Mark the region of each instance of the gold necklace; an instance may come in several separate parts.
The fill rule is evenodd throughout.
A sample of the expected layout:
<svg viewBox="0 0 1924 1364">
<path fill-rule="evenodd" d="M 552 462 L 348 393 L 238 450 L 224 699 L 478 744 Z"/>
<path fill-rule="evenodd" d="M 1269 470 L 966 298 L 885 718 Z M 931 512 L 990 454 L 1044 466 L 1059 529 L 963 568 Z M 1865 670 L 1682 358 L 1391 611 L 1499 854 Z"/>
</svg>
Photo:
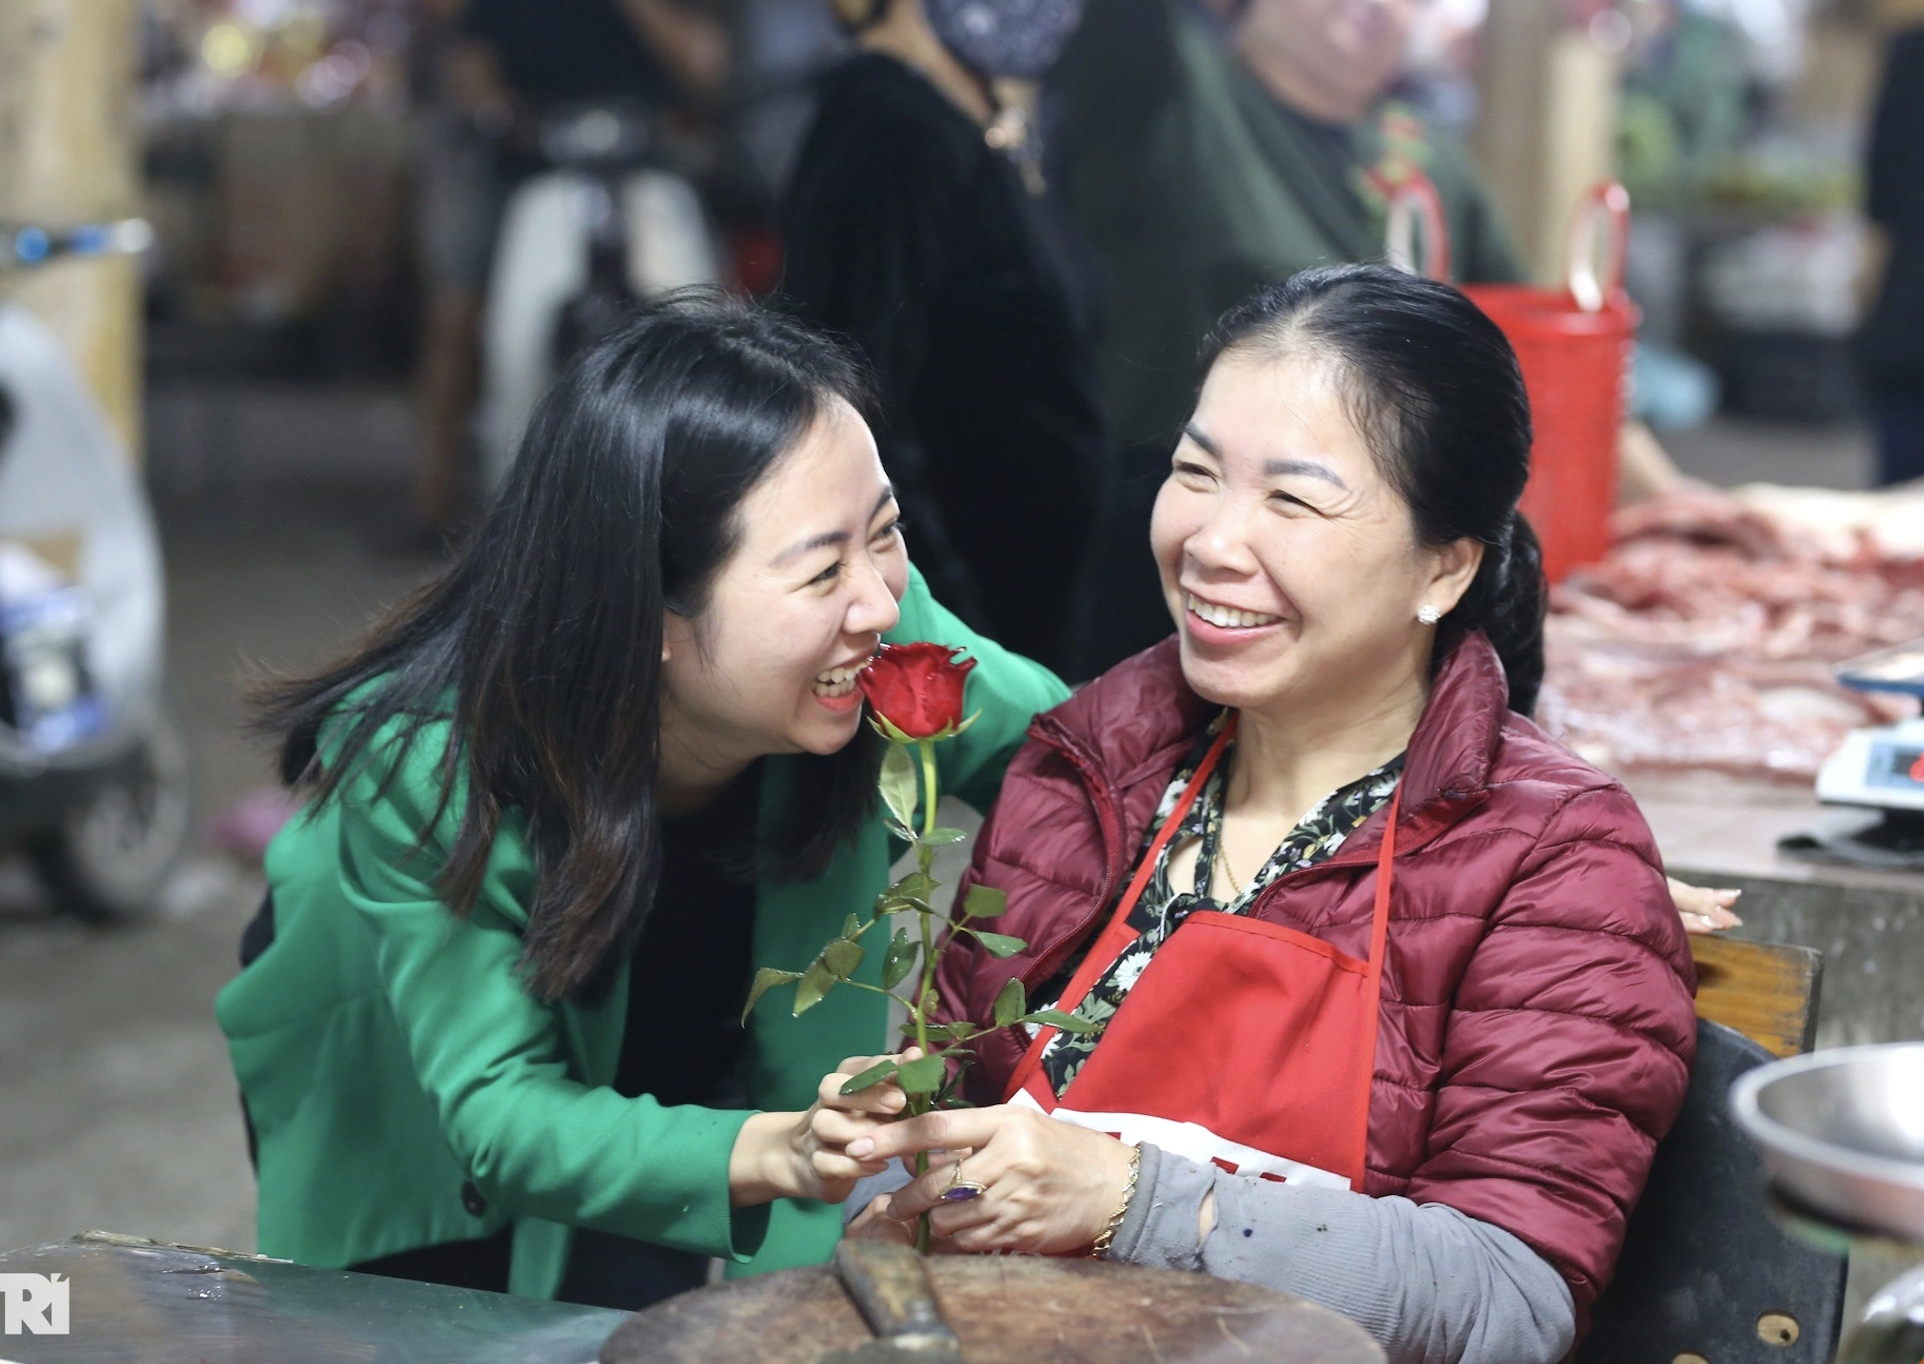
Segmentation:
<svg viewBox="0 0 1924 1364">
<path fill-rule="evenodd" d="M 1226 839 L 1219 831 L 1219 839 L 1216 851 L 1216 860 L 1231 888 L 1236 899 L 1241 899 L 1243 892 L 1228 861 L 1226 851 Z"/>
</svg>

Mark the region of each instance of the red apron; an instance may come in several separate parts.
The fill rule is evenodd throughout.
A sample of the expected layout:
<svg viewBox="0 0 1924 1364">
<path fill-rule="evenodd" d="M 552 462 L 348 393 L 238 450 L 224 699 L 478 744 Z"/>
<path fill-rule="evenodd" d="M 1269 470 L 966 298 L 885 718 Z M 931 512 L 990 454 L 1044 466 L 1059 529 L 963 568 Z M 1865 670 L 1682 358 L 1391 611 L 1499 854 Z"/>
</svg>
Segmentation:
<svg viewBox="0 0 1924 1364">
<path fill-rule="evenodd" d="M 1240 915 L 1194 911 L 1157 950 L 1059 1102 L 1040 1064 L 1041 1053 L 1056 1029 L 1045 1027 L 1031 1044 L 1008 1088 L 1007 1102 L 1031 1105 L 1060 1119 L 1240 1173 L 1281 1181 L 1362 1190 L 1400 786 L 1391 801 L 1379 859 L 1368 961 L 1360 961 L 1307 934 Z M 1218 737 L 1148 850 L 1121 901 L 1056 1007 L 1071 1011 L 1138 933 L 1127 924 L 1159 858 L 1212 773 L 1235 728 L 1231 723 Z"/>
</svg>

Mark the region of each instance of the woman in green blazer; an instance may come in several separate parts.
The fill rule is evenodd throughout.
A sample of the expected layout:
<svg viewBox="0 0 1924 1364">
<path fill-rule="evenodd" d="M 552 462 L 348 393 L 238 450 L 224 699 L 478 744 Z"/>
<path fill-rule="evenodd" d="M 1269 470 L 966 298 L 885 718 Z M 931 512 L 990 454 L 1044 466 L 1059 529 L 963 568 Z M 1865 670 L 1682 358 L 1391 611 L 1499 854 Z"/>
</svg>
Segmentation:
<svg viewBox="0 0 1924 1364">
<path fill-rule="evenodd" d="M 977 636 L 932 600 L 906 557 L 891 491 L 864 421 L 858 369 L 822 338 L 743 304 L 689 298 L 654 309 L 574 364 L 534 413 L 517 463 L 470 545 L 443 575 L 328 672 L 267 689 L 263 723 L 282 740 L 283 776 L 310 791 L 308 810 L 268 850 L 269 899 L 243 945 L 243 970 L 217 1000 L 256 1145 L 261 1252 L 300 1261 L 629 1307 L 698 1282 L 710 1256 L 735 1275 L 823 1260 L 841 1230 L 838 1203 L 862 1168 L 840 1149 L 901 1103 L 892 1087 L 844 1101 L 824 1078 L 887 1040 L 880 998 L 841 990 L 799 1020 L 769 1001 L 736 1025 L 752 966 L 799 967 L 885 886 L 894 852 L 874 805 L 879 752 L 852 679 L 881 641 L 933 640 L 974 654 L 966 704 L 981 720 L 940 750 L 942 788 L 986 808 L 1033 715 L 1067 695 L 1055 676 Z M 857 975 L 879 977 L 879 953 Z"/>
</svg>

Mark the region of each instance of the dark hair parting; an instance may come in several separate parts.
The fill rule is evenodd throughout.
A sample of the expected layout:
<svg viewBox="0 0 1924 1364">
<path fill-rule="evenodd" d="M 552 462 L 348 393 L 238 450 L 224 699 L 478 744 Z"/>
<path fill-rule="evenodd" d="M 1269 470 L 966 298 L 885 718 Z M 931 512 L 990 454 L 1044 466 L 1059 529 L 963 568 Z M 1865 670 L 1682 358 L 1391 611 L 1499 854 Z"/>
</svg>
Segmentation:
<svg viewBox="0 0 1924 1364">
<path fill-rule="evenodd" d="M 282 779 L 310 787 L 315 808 L 367 773 L 385 795 L 425 725 L 450 721 L 436 809 L 418 852 L 442 835 L 445 818 L 458 820 L 433 884 L 454 914 L 472 914 L 504 819 L 523 819 L 537 870 L 520 965 L 530 991 L 546 1001 L 601 994 L 646 917 L 658 877 L 661 666 L 665 615 L 699 616 L 715 575 L 738 545 L 740 502 L 796 444 L 830 402 L 868 407 L 864 372 L 847 351 L 790 319 L 703 289 L 655 302 L 570 364 L 534 409 L 514 464 L 470 541 L 443 575 L 379 624 L 348 657 L 311 677 L 274 680 L 254 688 L 255 727 L 280 738 Z M 869 816 L 881 750 L 866 729 L 838 755 L 798 758 L 791 800 L 752 871 L 779 877 L 814 875 Z"/>
<path fill-rule="evenodd" d="M 1353 419 L 1385 475 L 1410 507 L 1419 541 L 1434 547 L 1471 537 L 1486 549 L 1470 589 L 1439 625 L 1438 660 L 1466 631 L 1483 630 L 1507 671 L 1510 708 L 1526 715 L 1533 711 L 1544 673 L 1543 627 L 1548 595 L 1536 533 L 1516 508 L 1528 477 L 1532 434 L 1528 400 L 1513 349 L 1499 328 L 1457 289 L 1379 264 L 1309 268 L 1269 287 L 1225 314 L 1203 346 L 1204 369 L 1226 351 L 1252 350 L 1315 357 L 1333 366 Z"/>
</svg>

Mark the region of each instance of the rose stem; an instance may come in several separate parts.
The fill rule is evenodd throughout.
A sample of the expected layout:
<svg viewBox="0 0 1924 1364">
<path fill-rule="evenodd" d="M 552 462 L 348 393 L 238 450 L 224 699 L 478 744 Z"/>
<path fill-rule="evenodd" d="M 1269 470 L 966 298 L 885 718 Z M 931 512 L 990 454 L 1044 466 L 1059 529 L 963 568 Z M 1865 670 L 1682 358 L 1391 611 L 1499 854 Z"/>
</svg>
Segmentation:
<svg viewBox="0 0 1924 1364">
<path fill-rule="evenodd" d="M 933 739 L 917 740 L 923 780 L 924 808 L 921 834 L 915 839 L 918 864 L 926 885 L 932 881 L 933 850 L 926 840 L 936 827 L 937 809 L 937 773 Z M 918 915 L 922 952 L 921 983 L 914 1012 L 918 1044 L 925 1056 L 931 1053 L 927 1025 L 927 1014 L 934 980 L 936 961 L 931 933 L 931 914 Z M 924 1256 L 930 1253 L 932 1232 L 929 1216 L 925 1211 L 918 1220 L 916 1249 Z M 917 1095 L 911 1106 L 917 1114 L 928 1112 L 933 1105 L 926 1096 Z M 928 1172 L 927 1152 L 917 1152 L 916 1171 L 918 1176 Z"/>
</svg>

